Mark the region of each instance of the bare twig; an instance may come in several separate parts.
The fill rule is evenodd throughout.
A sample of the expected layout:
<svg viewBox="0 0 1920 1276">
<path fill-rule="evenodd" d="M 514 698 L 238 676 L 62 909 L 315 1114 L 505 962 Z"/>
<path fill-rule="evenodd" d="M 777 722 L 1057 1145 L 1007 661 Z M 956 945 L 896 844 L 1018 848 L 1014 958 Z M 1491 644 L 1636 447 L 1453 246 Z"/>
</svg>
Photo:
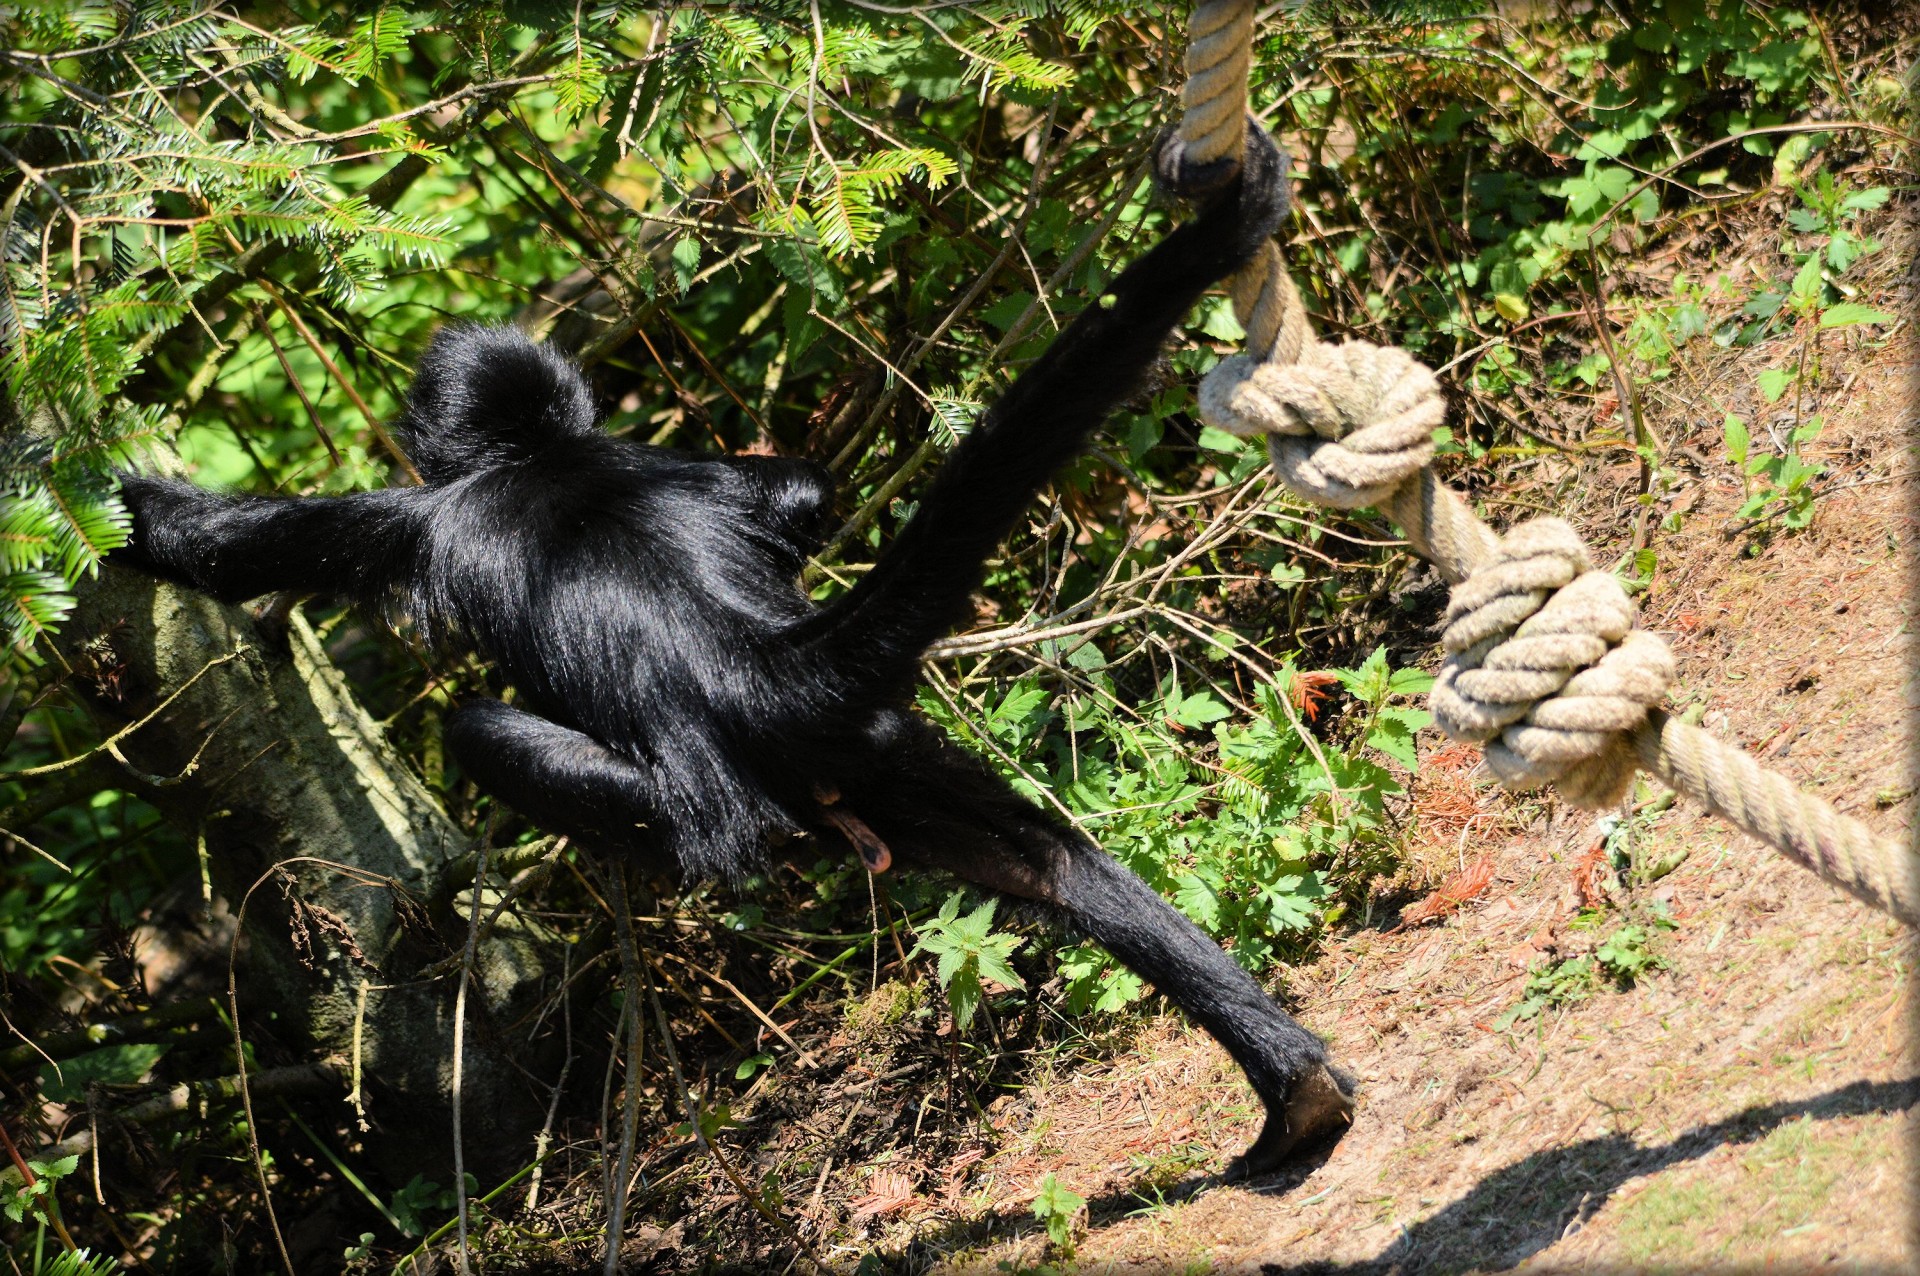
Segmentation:
<svg viewBox="0 0 1920 1276">
<path fill-rule="evenodd" d="M 628 898 L 625 864 L 617 859 L 608 863 L 606 877 L 610 904 L 621 953 L 624 1000 L 627 1005 L 626 1075 L 619 1144 L 607 1206 L 605 1276 L 618 1276 L 620 1247 L 628 1198 L 630 1168 L 635 1144 L 642 1077 L 643 1019 L 639 1004 L 639 987 L 644 979 Z"/>
<path fill-rule="evenodd" d="M 113 753 L 117 745 L 159 716 L 202 677 L 213 669 L 240 657 L 252 649 L 243 642 L 229 653 L 211 659 L 166 697 L 147 714 L 86 751 L 61 761 L 0 774 L 0 781 L 21 779 L 54 772 L 77 765 L 103 751 Z"/>
<path fill-rule="evenodd" d="M 462 1276 L 468 1276 L 470 1269 L 468 1246 L 468 1205 L 464 1164 L 463 1111 L 464 1022 L 468 989 L 474 977 L 480 929 L 480 912 L 487 857 L 492 835 L 492 819 L 490 815 L 477 848 L 478 859 L 470 895 L 469 922 L 462 958 L 454 1010 L 451 1105 L 455 1190 L 457 1205 L 457 1262 Z"/>
</svg>

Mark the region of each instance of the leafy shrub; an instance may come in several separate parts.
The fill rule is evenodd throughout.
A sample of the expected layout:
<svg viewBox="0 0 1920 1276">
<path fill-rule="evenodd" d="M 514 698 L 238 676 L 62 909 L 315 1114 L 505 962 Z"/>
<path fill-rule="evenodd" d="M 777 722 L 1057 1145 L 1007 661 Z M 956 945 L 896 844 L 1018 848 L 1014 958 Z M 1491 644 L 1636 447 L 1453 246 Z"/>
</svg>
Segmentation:
<svg viewBox="0 0 1920 1276">
<path fill-rule="evenodd" d="M 1427 689 L 1431 678 L 1414 670 L 1391 671 L 1384 649 L 1376 649 L 1357 669 L 1308 674 L 1292 671 L 1258 688 L 1258 715 L 1242 723 L 1209 691 L 1183 691 L 1172 674 L 1137 712 L 1127 709 L 1095 648 L 1083 647 L 1067 659 L 1080 665 L 1084 689 L 1063 693 L 1055 703 L 1036 678 L 1023 679 L 981 699 L 978 713 L 959 715 L 935 693 L 922 694 L 921 707 L 956 736 L 1016 764 L 1015 783 L 1053 796 L 1102 844 L 1230 949 L 1242 966 L 1259 973 L 1290 947 L 1296 950 L 1344 907 L 1339 889 L 1364 890 L 1367 875 L 1391 863 L 1392 831 L 1387 809 L 1414 761 L 1413 734 L 1430 720 L 1426 713 L 1394 702 Z M 1073 1011 L 1118 1009 L 1141 996 L 1142 982 L 1089 944 L 1059 954 Z M 1305 728 L 1315 689 L 1343 686 L 1357 707 L 1347 740 L 1321 740 Z M 1204 728 L 1212 736 L 1213 758 L 1181 737 Z"/>
</svg>

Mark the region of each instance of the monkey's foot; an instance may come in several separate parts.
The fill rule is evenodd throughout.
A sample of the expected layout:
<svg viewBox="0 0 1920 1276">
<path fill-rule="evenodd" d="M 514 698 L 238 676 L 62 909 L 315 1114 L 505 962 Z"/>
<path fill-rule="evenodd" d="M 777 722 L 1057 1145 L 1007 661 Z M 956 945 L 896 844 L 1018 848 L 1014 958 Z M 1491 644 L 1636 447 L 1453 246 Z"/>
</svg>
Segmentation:
<svg viewBox="0 0 1920 1276">
<path fill-rule="evenodd" d="M 1270 1173 L 1284 1163 L 1296 1150 L 1309 1145 L 1336 1139 L 1351 1125 L 1356 1105 L 1357 1080 L 1350 1074 L 1328 1063 L 1297 1082 L 1281 1112 L 1271 1112 L 1260 1136 L 1246 1152 L 1229 1163 L 1224 1176 L 1229 1181 L 1237 1181 Z"/>
<path fill-rule="evenodd" d="M 1161 138 L 1154 159 L 1156 179 L 1161 189 L 1180 198 L 1203 201 L 1223 190 L 1242 173 L 1242 158 L 1225 157 L 1205 162 L 1194 161 L 1186 152 L 1185 143 L 1175 132 Z M 1245 164 L 1261 182 L 1285 181 L 1290 159 L 1255 116 L 1246 118 L 1246 151 L 1250 161 Z"/>
</svg>

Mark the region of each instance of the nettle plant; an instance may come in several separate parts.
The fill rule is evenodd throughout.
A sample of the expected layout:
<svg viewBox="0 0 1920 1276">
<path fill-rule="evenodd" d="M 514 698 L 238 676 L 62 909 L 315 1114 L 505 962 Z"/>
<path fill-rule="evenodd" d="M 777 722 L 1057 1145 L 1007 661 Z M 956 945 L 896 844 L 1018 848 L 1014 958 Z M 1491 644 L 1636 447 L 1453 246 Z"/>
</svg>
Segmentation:
<svg viewBox="0 0 1920 1276">
<path fill-rule="evenodd" d="M 1177 671 L 1164 676 L 1157 696 L 1131 708 L 1119 698 L 1101 650 L 1088 642 L 1060 657 L 1075 676 L 1066 688 L 1049 688 L 1036 674 L 1016 679 L 980 698 L 979 711 L 960 714 L 936 693 L 922 693 L 921 707 L 956 737 L 999 762 L 1016 784 L 1039 800 L 1059 804 L 1085 830 L 1229 949 L 1240 964 L 1255 973 L 1300 950 L 1360 898 L 1372 876 L 1393 867 L 1396 833 L 1388 807 L 1416 765 L 1414 735 L 1431 716 L 1400 701 L 1428 690 L 1432 678 L 1417 670 L 1392 668 L 1382 647 L 1355 668 L 1304 672 L 1285 665 L 1257 689 L 1252 714 L 1241 718 L 1212 690 L 1183 687 Z M 1142 982 L 1097 947 L 1080 943 L 1056 953 L 1071 1012 L 1114 1011 L 1141 998 Z M 948 981 L 986 951 L 981 910 L 962 920 L 952 898 L 923 947 L 942 956 L 940 975 L 956 1011 L 977 996 L 974 985 Z M 1308 726 L 1336 685 L 1352 700 L 1338 731 L 1322 739 Z M 1013 987 L 1009 969 L 992 977 Z"/>
<path fill-rule="evenodd" d="M 1781 250 L 1793 273 L 1747 300 L 1738 329 L 1727 324 L 1729 342 L 1749 343 L 1777 333 L 1797 333 L 1789 362 L 1763 370 L 1755 380 L 1766 422 L 1763 439 L 1739 414 L 1728 413 L 1722 423 L 1727 459 L 1741 471 L 1745 499 L 1737 514 L 1763 528 L 1798 530 L 1812 522 L 1818 480 L 1826 467 L 1803 458 L 1803 447 L 1817 439 L 1825 425 L 1822 415 L 1801 413 L 1801 396 L 1820 379 L 1820 337 L 1833 329 L 1892 325 L 1895 316 L 1853 300 L 1859 291 L 1844 278 L 1857 263 L 1881 250 L 1878 241 L 1858 229 L 1858 218 L 1885 205 L 1892 192 L 1885 185 L 1849 191 L 1825 168 L 1793 188 L 1801 206 L 1788 212 Z"/>
</svg>

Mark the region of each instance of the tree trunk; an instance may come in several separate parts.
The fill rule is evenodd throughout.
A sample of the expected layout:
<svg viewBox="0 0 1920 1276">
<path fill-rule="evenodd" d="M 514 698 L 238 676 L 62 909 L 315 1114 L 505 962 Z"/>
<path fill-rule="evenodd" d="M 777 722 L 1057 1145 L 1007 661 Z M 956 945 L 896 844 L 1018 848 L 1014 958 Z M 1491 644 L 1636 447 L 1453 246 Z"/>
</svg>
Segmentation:
<svg viewBox="0 0 1920 1276">
<path fill-rule="evenodd" d="M 365 997 L 359 1059 L 374 1153 L 394 1174 L 450 1178 L 455 976 L 423 979 L 423 968 L 461 950 L 466 920 L 448 908 L 449 872 L 472 845 L 393 751 L 296 611 L 284 629 L 200 595 L 109 566 L 82 588 L 80 606 L 57 640 L 70 663 L 98 677 L 96 703 L 107 716 L 134 722 L 174 693 L 178 698 L 118 746 L 138 776 L 128 782 L 190 837 L 204 836 L 213 884 L 245 917 L 240 1003 L 243 1028 L 301 1041 L 352 1075 L 357 1010 Z M 468 1165 L 484 1173 L 521 1153 L 546 1104 L 528 1075 L 541 1076 L 541 1050 L 526 1039 L 547 980 L 542 937 L 503 915 L 477 957 L 464 1037 L 462 1107 Z"/>
</svg>

